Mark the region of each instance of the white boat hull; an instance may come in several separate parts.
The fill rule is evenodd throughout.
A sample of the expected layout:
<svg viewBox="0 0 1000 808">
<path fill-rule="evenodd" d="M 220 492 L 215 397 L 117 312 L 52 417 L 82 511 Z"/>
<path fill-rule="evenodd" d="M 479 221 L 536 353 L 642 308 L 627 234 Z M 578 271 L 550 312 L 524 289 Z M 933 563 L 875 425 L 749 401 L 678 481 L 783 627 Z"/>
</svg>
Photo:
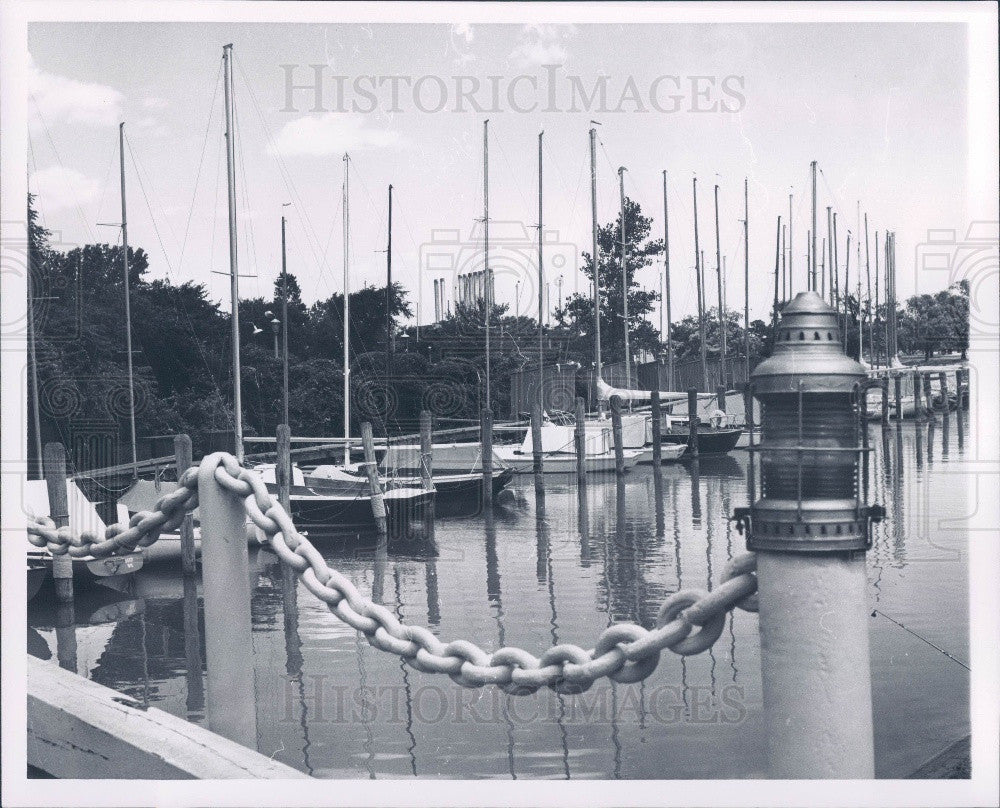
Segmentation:
<svg viewBox="0 0 1000 808">
<path fill-rule="evenodd" d="M 529 453 L 524 455 L 515 447 L 494 447 L 494 454 L 507 465 L 514 469 L 515 473 L 533 473 L 533 456 Z M 574 453 L 548 453 L 543 456 L 543 474 L 564 474 L 575 473 L 577 469 L 577 460 Z M 616 469 L 614 452 L 585 455 L 585 466 L 587 473 L 614 473 Z M 633 467 L 647 454 L 645 450 L 625 450 L 623 456 L 626 470 Z M 651 460 L 651 449 L 648 454 Z"/>
</svg>

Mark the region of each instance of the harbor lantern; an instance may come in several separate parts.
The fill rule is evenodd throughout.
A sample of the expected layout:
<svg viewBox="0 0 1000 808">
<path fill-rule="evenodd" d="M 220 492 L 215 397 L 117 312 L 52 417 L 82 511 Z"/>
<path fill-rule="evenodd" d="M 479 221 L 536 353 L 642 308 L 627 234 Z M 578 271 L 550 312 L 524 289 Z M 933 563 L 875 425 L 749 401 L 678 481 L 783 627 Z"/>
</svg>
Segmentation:
<svg viewBox="0 0 1000 808">
<path fill-rule="evenodd" d="M 778 323 L 773 355 L 759 364 L 751 375 L 751 392 L 762 405 L 761 443 L 751 448 L 761 461 L 761 497 L 748 508 L 736 509 L 735 518 L 748 531 L 747 546 L 752 550 L 812 553 L 865 550 L 871 546 L 870 523 L 882 519 L 883 508 L 866 504 L 867 439 L 864 407 L 867 378 L 864 368 L 844 353 L 836 311 L 814 291 L 800 292 L 784 309 Z"/>
</svg>

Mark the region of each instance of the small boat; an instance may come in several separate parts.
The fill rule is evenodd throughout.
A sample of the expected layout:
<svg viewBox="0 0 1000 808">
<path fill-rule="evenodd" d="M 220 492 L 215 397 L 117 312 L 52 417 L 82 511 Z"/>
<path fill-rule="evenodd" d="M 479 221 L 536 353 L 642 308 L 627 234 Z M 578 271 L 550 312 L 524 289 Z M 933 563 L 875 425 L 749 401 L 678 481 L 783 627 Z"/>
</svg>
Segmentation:
<svg viewBox="0 0 1000 808">
<path fill-rule="evenodd" d="M 144 555 L 140 549 L 135 551 L 99 558 L 89 556 L 72 558 L 72 565 L 74 584 L 81 586 L 99 584 L 117 589 L 126 586 L 130 576 L 143 567 Z M 75 535 L 87 531 L 103 537 L 107 528 L 94 506 L 72 480 L 67 480 L 67 505 L 69 525 Z M 50 512 L 47 485 L 45 480 L 24 481 L 23 506 L 29 516 L 48 516 Z M 47 550 L 33 546 L 26 539 L 29 568 L 43 566 L 51 574 L 54 556 Z M 49 575 L 42 575 L 38 584 L 39 588 L 44 584 Z M 29 572 L 29 578 L 40 574 Z"/>
<path fill-rule="evenodd" d="M 335 465 L 322 465 L 315 468 L 306 477 L 298 467 L 293 467 L 293 483 L 290 490 L 292 516 L 298 526 L 313 526 L 333 531 L 346 530 L 370 530 L 376 527 L 371 505 L 371 495 L 367 479 L 347 472 Z M 426 507 L 435 500 L 435 492 L 412 487 L 397 487 L 384 491 L 383 496 L 389 528 L 396 531 L 403 529 L 413 520 L 422 516 Z M 274 464 L 263 464 L 255 469 L 262 474 L 270 492 L 277 494 Z"/>
<path fill-rule="evenodd" d="M 697 443 L 699 456 L 725 454 L 733 450 L 737 445 L 744 433 L 741 428 L 716 428 L 699 426 L 697 433 Z M 685 449 L 681 456 L 687 458 L 690 454 L 687 448 L 689 436 L 687 427 L 672 426 L 663 431 L 662 438 L 664 444 L 684 445 Z"/>
<path fill-rule="evenodd" d="M 575 449 L 575 426 L 568 424 L 558 424 L 547 422 L 541 428 L 544 473 L 574 473 L 578 467 Z M 589 421 L 585 433 L 585 466 L 588 473 L 612 472 L 616 470 L 615 453 L 613 449 L 610 421 Z M 533 473 L 533 451 L 531 431 L 528 429 L 520 446 L 506 445 L 494 446 L 494 454 L 517 473 Z M 647 456 L 651 461 L 651 449 L 623 449 L 625 470 L 630 469 Z"/>
<path fill-rule="evenodd" d="M 32 600 L 37 594 L 48 577 L 50 572 L 50 565 L 44 557 L 42 551 L 36 552 L 29 552 L 27 558 L 27 597 L 28 601 Z"/>
<path fill-rule="evenodd" d="M 432 478 L 436 494 L 435 507 L 437 515 L 456 515 L 476 511 L 481 504 L 482 476 L 481 447 L 479 443 L 452 443 L 448 444 L 435 444 L 432 448 Z M 419 444 L 396 444 L 390 446 L 381 461 L 380 477 L 384 488 L 388 490 L 395 488 L 422 488 L 420 449 Z M 513 478 L 514 470 L 497 458 L 494 446 L 492 477 L 493 495 L 497 495 L 509 485 Z"/>
</svg>

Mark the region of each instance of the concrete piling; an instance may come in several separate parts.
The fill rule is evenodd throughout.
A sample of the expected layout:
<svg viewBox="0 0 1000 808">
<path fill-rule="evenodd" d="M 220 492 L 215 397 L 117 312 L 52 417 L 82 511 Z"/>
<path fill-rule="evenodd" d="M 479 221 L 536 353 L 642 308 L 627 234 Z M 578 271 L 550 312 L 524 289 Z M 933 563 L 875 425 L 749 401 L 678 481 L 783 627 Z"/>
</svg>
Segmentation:
<svg viewBox="0 0 1000 808">
<path fill-rule="evenodd" d="M 214 472 L 223 463 L 224 453 L 215 453 L 201 460 L 198 476 L 199 508 L 202 543 L 202 572 L 207 670 L 207 706 L 209 729 L 249 748 L 256 748 L 256 704 L 246 696 L 254 692 L 254 678 L 246 517 L 243 502 L 219 484 Z"/>
</svg>

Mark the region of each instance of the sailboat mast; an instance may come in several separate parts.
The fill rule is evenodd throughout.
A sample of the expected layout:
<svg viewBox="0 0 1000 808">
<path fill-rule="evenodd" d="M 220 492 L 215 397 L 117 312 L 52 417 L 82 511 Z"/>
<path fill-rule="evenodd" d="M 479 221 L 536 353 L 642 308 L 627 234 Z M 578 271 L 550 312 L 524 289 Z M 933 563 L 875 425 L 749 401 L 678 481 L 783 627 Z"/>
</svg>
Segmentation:
<svg viewBox="0 0 1000 808">
<path fill-rule="evenodd" d="M 810 273 L 810 284 L 809 288 L 812 292 L 818 290 L 817 284 L 816 267 L 817 258 L 816 249 L 817 218 L 817 162 L 812 160 L 811 165 L 812 197 L 812 227 L 810 231 L 810 261 L 809 265 Z"/>
<path fill-rule="evenodd" d="M 717 291 L 718 297 L 718 315 L 720 331 L 720 382 L 723 386 L 727 386 L 727 372 L 726 367 L 727 343 L 724 284 L 723 279 L 723 268 L 721 262 L 718 199 L 719 187 L 717 183 L 714 187 L 714 199 L 716 254 Z"/>
<path fill-rule="evenodd" d="M 288 284 L 286 250 L 286 218 L 282 214 L 281 221 L 282 278 L 282 402 L 283 424 L 289 425 L 289 381 L 288 358 Z"/>
<path fill-rule="evenodd" d="M 388 190 L 388 195 L 387 256 L 386 312 L 386 330 L 387 341 L 386 345 L 387 359 L 386 373 L 390 375 L 394 353 L 394 341 L 392 307 L 393 298 L 392 265 L 392 196 L 393 186 L 389 183 Z"/>
<path fill-rule="evenodd" d="M 601 322 L 600 301 L 598 237 L 597 202 L 596 146 L 596 128 L 589 129 L 590 149 L 591 203 L 592 223 L 592 250 L 593 284 L 594 334 L 595 377 L 598 382 L 602 380 Z M 600 400 L 598 396 L 598 409 L 600 409 Z"/>
<path fill-rule="evenodd" d="M 669 221 L 667 187 L 667 171 L 663 170 L 664 229 L 664 289 L 666 312 L 666 335 L 668 370 L 668 389 L 674 390 L 674 357 L 671 333 L 672 329 L 670 285 Z"/>
<path fill-rule="evenodd" d="M 544 368 L 543 364 L 544 354 L 543 331 L 544 303 L 544 293 L 546 286 L 544 279 L 543 250 L 543 131 L 538 134 L 538 324 L 538 377 L 539 399 L 540 409 L 544 412 Z"/>
<path fill-rule="evenodd" d="M 231 325 L 235 454 L 238 461 L 242 462 L 244 454 L 243 443 L 239 328 L 239 311 L 236 208 L 234 144 L 233 111 L 232 62 L 232 44 L 226 44 L 224 48 L 224 59 L 225 75 L 224 80 L 225 102 L 229 243 L 230 282 L 231 290 Z"/>
<path fill-rule="evenodd" d="M 780 214 L 777 218 L 776 233 L 775 258 L 774 283 L 774 295 L 771 327 L 773 340 L 776 344 L 777 339 L 776 326 L 778 317 L 779 303 L 779 273 L 783 264 L 784 259 L 783 240 L 783 228 Z"/>
<path fill-rule="evenodd" d="M 744 284 L 745 288 L 744 301 L 744 346 L 746 379 L 749 383 L 750 373 L 750 366 L 749 309 L 749 269 L 748 246 L 748 179 L 745 177 L 744 190 L 744 198 L 745 206 L 743 223 L 744 227 L 744 253 L 745 261 Z"/>
<path fill-rule="evenodd" d="M 788 236 L 787 280 L 787 291 L 784 287 L 784 277 L 783 280 L 783 299 L 787 300 L 791 295 L 793 286 L 792 283 L 793 259 L 793 221 L 792 217 L 793 209 L 793 193 L 789 193 L 789 213 L 787 226 Z"/>
<path fill-rule="evenodd" d="M 626 380 L 626 389 L 631 389 L 631 363 L 629 329 L 628 294 L 628 281 L 626 251 L 625 203 L 624 188 L 624 173 L 627 169 L 623 166 L 618 168 L 620 191 L 620 217 L 621 261 L 623 304 L 623 322 Z"/>
<path fill-rule="evenodd" d="M 350 396 L 349 323 L 350 311 L 349 298 L 350 294 L 349 277 L 349 250 L 350 228 L 349 203 L 349 169 L 350 161 L 349 154 L 345 153 L 343 158 L 344 172 L 342 213 L 343 237 L 343 347 L 343 400 L 344 446 L 343 461 L 346 468 L 350 462 Z"/>
<path fill-rule="evenodd" d="M 492 297 L 492 275 L 489 262 L 489 207 L 488 146 L 488 126 L 489 120 L 484 120 L 483 139 L 483 198 L 484 212 L 483 216 L 484 234 L 484 277 L 485 289 L 484 293 L 485 337 L 485 406 L 491 409 L 491 343 L 490 336 Z"/>
<path fill-rule="evenodd" d="M 120 185 L 122 252 L 122 259 L 126 330 L 126 355 L 129 401 L 131 454 L 133 479 L 137 477 L 137 459 L 134 390 L 130 292 L 125 181 L 124 144 L 124 121 L 119 127 Z"/>
<path fill-rule="evenodd" d="M 707 392 L 709 386 L 707 364 L 707 355 L 705 341 L 704 304 L 701 266 L 703 259 L 699 245 L 697 206 L 697 178 L 693 177 L 693 186 L 694 224 L 695 246 L 695 269 L 697 289 L 698 315 L 700 351 L 700 361 L 702 373 L 703 392 Z"/>
</svg>

